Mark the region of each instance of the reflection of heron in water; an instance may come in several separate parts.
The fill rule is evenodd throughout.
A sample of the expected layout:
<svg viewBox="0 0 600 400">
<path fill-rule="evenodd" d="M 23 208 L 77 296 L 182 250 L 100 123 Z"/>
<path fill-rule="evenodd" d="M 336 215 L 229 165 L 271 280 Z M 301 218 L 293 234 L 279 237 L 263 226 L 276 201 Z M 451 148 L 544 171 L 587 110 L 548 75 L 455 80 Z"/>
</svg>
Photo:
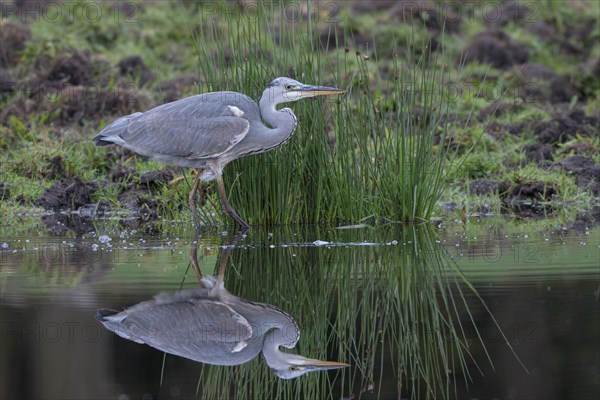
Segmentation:
<svg viewBox="0 0 600 400">
<path fill-rule="evenodd" d="M 127 339 L 146 344 L 169 353 L 205 363 L 219 365 L 237 365 L 245 363 L 257 357 L 261 350 L 267 363 L 277 376 L 286 379 L 294 378 L 313 371 L 342 368 L 349 365 L 343 363 L 311 359 L 295 354 L 280 351 L 280 346 L 294 348 L 299 339 L 299 329 L 293 318 L 286 313 L 268 304 L 254 303 L 233 295 L 226 290 L 223 284 L 224 268 L 231 245 L 223 250 L 218 278 L 209 277 L 201 278 L 203 288 L 158 295 L 153 300 L 140 303 L 122 312 L 103 309 L 98 310 L 97 318 L 103 323 L 106 328 Z"/>
</svg>

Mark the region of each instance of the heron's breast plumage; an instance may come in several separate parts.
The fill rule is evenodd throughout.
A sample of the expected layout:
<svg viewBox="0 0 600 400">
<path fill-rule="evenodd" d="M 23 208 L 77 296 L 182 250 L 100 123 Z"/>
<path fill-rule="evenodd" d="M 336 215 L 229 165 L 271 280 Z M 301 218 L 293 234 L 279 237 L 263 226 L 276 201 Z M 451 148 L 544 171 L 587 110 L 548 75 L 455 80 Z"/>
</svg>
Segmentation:
<svg viewBox="0 0 600 400">
<path fill-rule="evenodd" d="M 281 146 L 288 142 L 297 128 L 297 119 L 293 111 L 289 108 L 284 108 L 278 111 L 280 112 L 284 112 L 290 115 L 292 119 L 293 123 L 292 128 L 288 133 L 277 141 L 269 144 L 259 143 L 254 144 L 243 151 L 239 153 L 239 154 L 236 158 L 244 157 L 246 156 L 263 153 Z M 251 134 L 253 128 L 251 123 Z M 263 122 L 258 122 L 261 124 Z"/>
</svg>

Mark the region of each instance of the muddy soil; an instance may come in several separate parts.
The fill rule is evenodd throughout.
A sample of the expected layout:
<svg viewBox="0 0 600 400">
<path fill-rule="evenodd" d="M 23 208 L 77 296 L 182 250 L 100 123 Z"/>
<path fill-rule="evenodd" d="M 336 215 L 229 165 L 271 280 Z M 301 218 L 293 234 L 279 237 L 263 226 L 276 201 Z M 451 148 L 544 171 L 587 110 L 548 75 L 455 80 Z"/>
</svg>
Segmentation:
<svg viewBox="0 0 600 400">
<path fill-rule="evenodd" d="M 82 182 L 79 178 L 75 178 L 72 183 L 58 182 L 53 185 L 37 200 L 35 204 L 47 210 L 59 211 L 64 210 L 76 210 L 92 202 L 92 197 L 98 188 L 98 184 L 94 182 Z"/>
<path fill-rule="evenodd" d="M 128 183 L 134 181 L 136 173 L 135 169 L 131 167 L 124 166 L 119 163 L 113 170 L 109 172 L 108 176 L 110 181 L 115 182 L 123 182 Z"/>
<path fill-rule="evenodd" d="M 4 183 L 1 183 L 0 181 L 0 200 L 7 199 L 11 197 L 10 187 Z"/>
<path fill-rule="evenodd" d="M 126 191 L 119 194 L 118 199 L 120 204 L 123 208 L 131 210 L 132 212 L 144 215 L 151 217 L 156 217 L 156 212 L 158 205 L 158 200 L 150 198 L 144 195 L 142 191 L 134 189 L 131 189 Z"/>
<path fill-rule="evenodd" d="M 524 147 L 529 161 L 535 161 L 541 166 L 550 170 L 562 170 L 568 175 L 574 177 L 577 185 L 589 191 L 596 196 L 600 195 L 600 166 L 592 158 L 581 155 L 574 155 L 561 161 L 551 162 L 554 147 L 546 144 L 529 144 Z M 549 201 L 556 193 L 556 188 L 551 185 L 545 185 L 541 182 L 530 182 L 513 185 L 509 182 L 500 182 L 489 179 L 479 179 L 470 182 L 469 186 L 470 192 L 476 195 L 482 195 L 498 193 L 503 201 L 511 203 L 526 200 L 532 200 Z"/>
<path fill-rule="evenodd" d="M 51 121 L 63 126 L 78 124 L 84 121 L 97 121 L 104 117 L 131 113 L 152 106 L 149 96 L 142 92 L 138 81 L 145 83 L 154 76 L 139 57 L 132 56 L 119 62 L 119 73 L 100 57 L 94 57 L 87 51 L 72 50 L 68 53 L 58 55 L 53 59 L 49 60 L 44 56 L 36 62 L 30 76 L 20 82 L 15 81 L 5 70 L 2 85 L 3 90 L 8 91 L 20 90 L 28 94 L 22 96 L 0 112 L 0 124 L 7 125 L 9 117 L 14 116 L 22 121 L 26 121 L 31 113 L 50 115 Z"/>
<path fill-rule="evenodd" d="M 46 215 L 41 218 L 49 232 L 56 236 L 63 236 L 69 232 L 73 232 L 77 235 L 83 235 L 83 234 L 95 231 L 96 227 L 92 218 L 87 216 L 83 216 L 76 214 L 57 214 Z"/>
<path fill-rule="evenodd" d="M 190 95 L 195 93 L 196 85 L 198 82 L 197 76 L 190 74 L 185 74 L 175 78 L 161 82 L 160 81 L 159 89 L 162 94 L 164 102 L 169 102 L 177 100 L 183 97 L 183 95 Z"/>
<path fill-rule="evenodd" d="M 545 144 L 535 143 L 525 145 L 524 149 L 528 162 L 535 162 L 539 165 L 545 165 L 547 161 L 552 159 L 553 155 L 554 149 L 551 145 Z"/>
<path fill-rule="evenodd" d="M 547 185 L 542 182 L 532 182 L 516 184 L 512 184 L 509 182 L 498 182 L 486 179 L 479 179 L 471 182 L 470 187 L 471 192 L 476 195 L 481 195 L 498 193 L 504 203 L 515 203 L 533 200 L 549 201 L 556 193 L 556 188 L 551 185 Z"/>
<path fill-rule="evenodd" d="M 135 55 L 132 56 L 126 57 L 120 60 L 118 64 L 119 71 L 122 77 L 127 77 L 132 78 L 134 81 L 139 82 L 142 87 L 154 79 L 154 74 L 145 64 L 141 56 Z"/>
<path fill-rule="evenodd" d="M 0 100 L 3 95 L 7 95 L 13 92 L 15 87 L 15 81 L 10 72 L 7 70 L 0 68 Z"/>
<path fill-rule="evenodd" d="M 539 202 L 549 202 L 557 192 L 556 186 L 546 184 L 543 182 L 534 182 L 515 184 L 508 182 L 499 182 L 487 179 L 479 179 L 471 182 L 469 186 L 471 193 L 478 195 L 492 195 L 497 194 L 501 197 L 501 202 L 502 211 L 525 217 L 549 216 L 554 214 L 555 210 L 551 205 L 543 204 Z M 486 209 L 481 211 L 485 212 L 492 211 Z"/>
<path fill-rule="evenodd" d="M 474 36 L 463 51 L 465 62 L 479 62 L 487 64 L 499 69 L 506 69 L 517 64 L 522 64 L 526 62 L 528 58 L 528 50 L 526 46 L 513 40 L 508 34 L 501 30 L 492 29 L 482 32 Z M 461 55 L 457 60 L 458 63 L 463 62 Z"/>
<path fill-rule="evenodd" d="M 110 181 L 84 182 L 76 176 L 70 183 L 62 180 L 54 184 L 42 195 L 36 200 L 35 204 L 47 210 L 56 211 L 75 211 L 81 217 L 89 218 L 110 213 L 113 209 L 108 202 L 101 200 L 97 203 L 93 203 L 93 196 L 99 188 L 108 186 L 118 189 L 119 209 L 125 210 L 145 221 L 154 220 L 158 217 L 159 202 L 156 198 L 156 192 L 175 177 L 175 170 L 168 168 L 161 170 L 148 172 L 137 177 L 133 168 L 118 165 L 109 175 Z M 7 196 L 11 193 L 6 187 Z M 131 220 L 129 215 L 124 220 Z"/>
<path fill-rule="evenodd" d="M 600 224 L 600 206 L 594 206 L 590 213 L 582 214 L 577 216 L 574 222 L 567 226 L 567 230 L 573 230 L 581 234 L 586 234 L 592 228 Z"/>
<path fill-rule="evenodd" d="M 155 188 L 166 184 L 170 181 L 174 179 L 176 172 L 173 168 L 166 168 L 161 170 L 148 172 L 143 174 L 139 177 L 139 182 L 140 186 L 149 189 Z"/>
<path fill-rule="evenodd" d="M 509 75 L 512 79 L 512 86 L 517 88 L 516 94 L 527 103 L 537 103 L 549 101 L 551 103 L 561 103 L 570 102 L 574 96 L 582 96 L 571 82 L 569 76 L 559 75 L 547 66 L 536 63 L 527 63 L 515 66 L 510 70 Z"/>
<path fill-rule="evenodd" d="M 582 187 L 589 188 L 594 195 L 600 195 L 600 165 L 594 163 L 594 161 L 590 158 L 585 157 L 581 155 L 575 155 L 558 162 L 552 164 L 552 168 L 561 169 L 565 171 L 570 175 L 575 177 L 577 184 Z"/>
<path fill-rule="evenodd" d="M 26 47 L 26 42 L 31 39 L 31 32 L 28 26 L 15 22 L 7 22 L 0 25 L 0 68 L 12 67 L 20 60 L 20 54 Z"/>
</svg>

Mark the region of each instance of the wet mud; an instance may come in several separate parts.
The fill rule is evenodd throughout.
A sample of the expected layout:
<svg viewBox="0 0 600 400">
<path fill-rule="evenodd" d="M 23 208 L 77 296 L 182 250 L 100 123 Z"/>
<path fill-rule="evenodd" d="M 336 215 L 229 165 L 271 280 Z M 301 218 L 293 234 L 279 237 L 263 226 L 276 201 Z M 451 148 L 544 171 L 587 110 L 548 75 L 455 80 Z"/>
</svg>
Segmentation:
<svg viewBox="0 0 600 400">
<path fill-rule="evenodd" d="M 195 93 L 196 85 L 198 82 L 197 76 L 190 74 L 185 74 L 160 83 L 159 86 L 160 93 L 162 94 L 164 102 L 169 102 L 177 100 L 181 98 L 185 95 L 190 95 Z"/>
<path fill-rule="evenodd" d="M 31 39 L 31 31 L 27 25 L 16 22 L 7 22 L 2 24 L 0 31 L 0 68 L 12 67 L 19 61 L 21 52 L 26 48 L 26 42 Z"/>
<path fill-rule="evenodd" d="M 31 34 L 29 27 L 25 24 L 8 22 L 2 24 L 0 47 L 0 94 L 18 92 L 22 93 L 16 100 L 0 111 L 0 124 L 7 125 L 11 115 L 22 121 L 28 121 L 29 115 L 42 113 L 50 116 L 50 122 L 62 126 L 95 122 L 104 117 L 126 114 L 151 106 L 151 101 L 139 88 L 154 79 L 154 75 L 139 56 L 131 56 L 122 60 L 114 67 L 103 58 L 83 50 L 72 49 L 53 58 L 43 53 L 33 61 L 33 66 L 27 74 L 17 79 L 11 71 L 16 71 Z"/>
<path fill-rule="evenodd" d="M 552 164 L 552 168 L 562 169 L 575 178 L 578 185 L 582 187 L 589 188 L 594 195 L 600 195 L 600 165 L 596 164 L 592 159 L 581 155 L 575 155 L 558 162 Z"/>
<path fill-rule="evenodd" d="M 527 61 L 529 53 L 527 48 L 522 44 L 515 41 L 507 34 L 503 31 L 494 29 L 479 33 L 473 37 L 467 46 L 463 49 L 464 59 L 467 62 L 479 62 L 490 65 L 499 69 L 506 69 L 517 64 L 522 64 Z M 462 56 L 456 61 L 462 63 Z"/>
<path fill-rule="evenodd" d="M 47 210 L 57 211 L 66 210 L 76 210 L 92 202 L 92 196 L 98 189 L 98 184 L 95 182 L 84 182 L 76 177 L 72 183 L 58 182 L 54 184 L 40 197 L 36 200 L 35 204 Z"/>
<path fill-rule="evenodd" d="M 129 227 L 138 227 L 143 223 L 156 220 L 159 215 L 160 201 L 156 198 L 162 188 L 175 178 L 176 170 L 169 168 L 149 172 L 139 175 L 133 168 L 119 165 L 109 173 L 109 180 L 84 182 L 80 178 L 76 177 L 70 181 L 61 180 L 50 187 L 35 201 L 35 205 L 47 210 L 68 215 L 76 215 L 71 220 L 79 220 L 123 214 L 121 219 L 123 224 Z M 96 192 L 102 188 L 112 188 L 118 191 L 118 205 L 113 207 L 110 203 L 102 199 L 94 202 Z M 10 196 L 10 188 L 0 184 L 0 195 Z M 55 219 L 47 219 L 53 223 Z"/>
</svg>

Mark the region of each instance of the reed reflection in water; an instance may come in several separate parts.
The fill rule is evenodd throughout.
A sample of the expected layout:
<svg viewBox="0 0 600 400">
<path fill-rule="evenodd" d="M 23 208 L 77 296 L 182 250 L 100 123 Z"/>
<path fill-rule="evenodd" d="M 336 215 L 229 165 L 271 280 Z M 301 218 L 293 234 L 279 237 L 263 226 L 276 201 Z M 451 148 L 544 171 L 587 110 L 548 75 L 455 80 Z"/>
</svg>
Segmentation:
<svg viewBox="0 0 600 400">
<path fill-rule="evenodd" d="M 1 338 L 0 345 L 0 398 L 290 398 L 294 399 L 385 398 L 595 398 L 598 391 L 598 317 L 598 227 L 581 234 L 561 229 L 531 234 L 500 219 L 457 229 L 432 231 L 426 226 L 400 226 L 339 230 L 322 227 L 254 229 L 236 245 L 223 244 L 224 237 L 218 233 L 202 235 L 198 249 L 204 276 L 214 275 L 221 257 L 230 248 L 225 287 L 239 297 L 275 306 L 292 316 L 303 333 L 296 346 L 298 354 L 315 359 L 339 360 L 352 365 L 348 368 L 310 374 L 291 380 L 278 379 L 261 356 L 239 366 L 216 366 L 192 361 L 125 340 L 106 330 L 94 317 L 98 308 L 111 307 L 117 310 L 150 299 L 157 291 L 198 290 L 198 282 L 191 269 L 186 272 L 193 233 L 177 230 L 154 236 L 110 226 L 98 226 L 98 233 L 81 237 L 53 237 L 37 231 L 28 234 L 29 242 L 22 237 L 3 235 L 0 301 Z M 514 355 L 496 325 L 495 317 L 519 356 Z M 454 256 L 469 279 L 464 278 L 447 250 Z M 530 263 L 532 248 L 536 250 L 534 263 Z M 111 244 L 98 238 L 112 236 Z M 531 373 L 518 364 L 521 358 Z"/>
<path fill-rule="evenodd" d="M 470 380 L 471 368 L 478 364 L 469 353 L 467 341 L 471 341 L 475 324 L 469 323 L 469 339 L 461 321 L 470 314 L 462 291 L 472 289 L 438 240 L 437 233 L 427 225 L 358 232 L 331 230 L 325 232 L 309 227 L 307 232 L 283 232 L 275 238 L 264 231 L 261 238 L 252 238 L 253 245 L 223 246 L 222 251 L 231 251 L 229 267 L 234 273 L 227 276 L 228 285 L 241 296 L 279 305 L 295 317 L 301 326 L 305 327 L 301 349 L 348 362 L 352 367 L 339 371 L 331 381 L 332 375 L 313 376 L 294 382 L 273 382 L 260 368 L 242 366 L 237 370 L 204 367 L 197 386 L 202 398 L 251 396 L 255 398 L 337 398 L 341 397 L 368 398 L 410 397 L 415 398 L 449 398 L 454 394 L 457 376 Z M 298 242 L 298 238 L 327 237 L 329 241 Z M 476 345 L 486 348 L 480 340 Z M 370 240 L 356 240 L 362 236 Z"/>
</svg>

